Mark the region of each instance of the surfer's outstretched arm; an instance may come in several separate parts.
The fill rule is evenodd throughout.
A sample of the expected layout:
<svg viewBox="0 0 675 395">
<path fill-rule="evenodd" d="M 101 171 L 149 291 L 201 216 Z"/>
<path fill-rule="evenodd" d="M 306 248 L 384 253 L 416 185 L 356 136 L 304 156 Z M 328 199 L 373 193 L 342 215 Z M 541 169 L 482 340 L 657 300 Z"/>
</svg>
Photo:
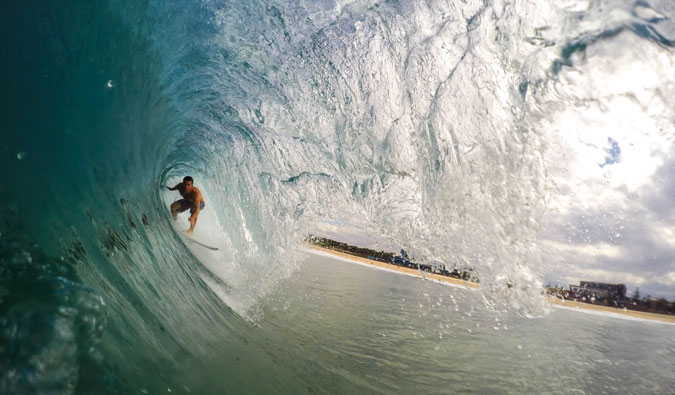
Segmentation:
<svg viewBox="0 0 675 395">
<path fill-rule="evenodd" d="M 171 191 L 177 190 L 179 188 L 180 184 L 181 183 L 177 184 L 177 185 L 173 187 L 168 187 L 167 185 L 167 189 Z"/>
</svg>

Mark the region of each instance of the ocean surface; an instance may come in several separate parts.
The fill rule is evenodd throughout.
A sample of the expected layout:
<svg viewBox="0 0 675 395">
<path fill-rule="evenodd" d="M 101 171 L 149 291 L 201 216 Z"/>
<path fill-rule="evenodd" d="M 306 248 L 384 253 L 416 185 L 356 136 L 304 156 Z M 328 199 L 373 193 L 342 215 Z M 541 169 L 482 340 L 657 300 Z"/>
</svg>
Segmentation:
<svg viewBox="0 0 675 395">
<path fill-rule="evenodd" d="M 649 117 L 672 125 L 673 69 L 661 66 L 674 59 L 675 9 L 671 1 L 272 1 L 28 1 L 0 2 L 0 169 L 0 392 L 69 394 L 244 393 L 672 393 L 675 380 L 675 329 L 671 326 L 554 310 L 544 301 L 536 241 L 553 189 L 547 155 L 560 139 L 549 115 L 569 106 L 602 106 L 612 99 L 611 79 L 601 79 L 635 60 L 623 53 L 639 57 L 655 81 L 664 81 L 661 108 L 639 95 L 625 95 Z M 421 259 L 452 261 L 472 265 L 481 279 L 482 291 L 467 291 L 307 254 L 299 245 L 306 236 L 328 227 L 347 233 L 357 228 L 384 244 L 408 247 Z M 180 233 L 187 227 L 186 213 L 173 222 L 167 206 L 179 196 L 165 189 L 190 174 L 207 199 L 194 238 L 220 249 L 207 251 Z M 580 73 L 607 83 L 592 87 Z"/>
<path fill-rule="evenodd" d="M 312 254 L 299 274 L 268 298 L 259 330 L 273 341 L 272 353 L 296 356 L 303 364 L 293 369 L 308 383 L 307 392 L 319 388 L 329 393 L 413 393 L 436 394 L 459 393 L 506 393 L 613 394 L 672 393 L 675 376 L 672 367 L 675 360 L 675 325 L 644 321 L 634 321 L 591 313 L 556 308 L 545 317 L 527 320 L 512 312 L 487 311 L 482 305 L 479 292 L 353 264 Z"/>
</svg>

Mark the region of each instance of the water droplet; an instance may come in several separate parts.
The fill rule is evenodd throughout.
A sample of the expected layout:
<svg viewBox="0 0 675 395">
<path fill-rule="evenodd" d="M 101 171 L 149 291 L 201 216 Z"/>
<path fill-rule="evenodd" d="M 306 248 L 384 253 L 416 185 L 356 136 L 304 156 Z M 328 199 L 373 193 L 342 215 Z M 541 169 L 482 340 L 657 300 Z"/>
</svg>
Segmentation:
<svg viewBox="0 0 675 395">
<path fill-rule="evenodd" d="M 110 88 L 114 87 L 113 80 L 108 80 L 107 84 L 106 82 L 106 87 L 109 88 Z"/>
<path fill-rule="evenodd" d="M 21 151 L 17 153 L 17 158 L 18 160 L 22 160 L 26 158 L 27 154 L 27 152 L 23 151 Z"/>
</svg>

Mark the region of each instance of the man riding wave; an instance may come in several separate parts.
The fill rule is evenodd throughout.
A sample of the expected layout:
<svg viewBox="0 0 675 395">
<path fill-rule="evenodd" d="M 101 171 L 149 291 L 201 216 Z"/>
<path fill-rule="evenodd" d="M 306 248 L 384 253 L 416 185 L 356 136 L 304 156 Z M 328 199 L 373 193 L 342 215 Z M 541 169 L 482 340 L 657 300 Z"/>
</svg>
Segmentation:
<svg viewBox="0 0 675 395">
<path fill-rule="evenodd" d="M 172 203 L 171 206 L 171 212 L 174 220 L 177 220 L 178 213 L 185 211 L 190 209 L 191 216 L 189 217 L 190 227 L 186 232 L 191 235 L 193 234 L 199 213 L 205 206 L 205 201 L 199 189 L 193 186 L 193 178 L 189 176 L 185 176 L 182 182 L 173 187 L 167 187 L 167 189 L 171 191 L 178 190 L 183 198 Z"/>
</svg>

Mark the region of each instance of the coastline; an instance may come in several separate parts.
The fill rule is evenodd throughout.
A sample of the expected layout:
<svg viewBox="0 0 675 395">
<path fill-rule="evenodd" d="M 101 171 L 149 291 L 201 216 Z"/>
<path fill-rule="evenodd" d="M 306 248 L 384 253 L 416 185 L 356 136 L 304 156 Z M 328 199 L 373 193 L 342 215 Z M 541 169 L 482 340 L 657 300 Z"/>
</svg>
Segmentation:
<svg viewBox="0 0 675 395">
<path fill-rule="evenodd" d="M 671 315 L 661 314 L 631 310 L 606 306 L 597 305 L 561 299 L 553 296 L 549 296 L 549 302 L 555 307 L 589 313 L 605 313 L 618 318 L 654 321 L 671 324 L 675 324 L 675 316 Z"/>
<path fill-rule="evenodd" d="M 480 287 L 477 283 L 440 275 L 389 264 L 360 257 L 306 243 L 302 244 L 310 249 L 328 254 L 334 257 L 338 257 L 356 263 L 388 271 L 394 272 L 446 284 L 457 287 L 467 289 L 476 289 Z"/>
<path fill-rule="evenodd" d="M 302 244 L 309 249 L 311 253 L 325 254 L 355 263 L 374 268 L 411 276 L 470 290 L 474 290 L 479 288 L 479 284 L 473 282 L 421 271 L 380 262 L 321 247 L 307 243 Z M 671 315 L 661 314 L 596 305 L 568 300 L 563 300 L 549 295 L 548 300 L 554 307 L 588 313 L 604 313 L 612 317 L 626 319 L 653 321 L 670 324 L 675 324 L 675 316 Z"/>
</svg>

